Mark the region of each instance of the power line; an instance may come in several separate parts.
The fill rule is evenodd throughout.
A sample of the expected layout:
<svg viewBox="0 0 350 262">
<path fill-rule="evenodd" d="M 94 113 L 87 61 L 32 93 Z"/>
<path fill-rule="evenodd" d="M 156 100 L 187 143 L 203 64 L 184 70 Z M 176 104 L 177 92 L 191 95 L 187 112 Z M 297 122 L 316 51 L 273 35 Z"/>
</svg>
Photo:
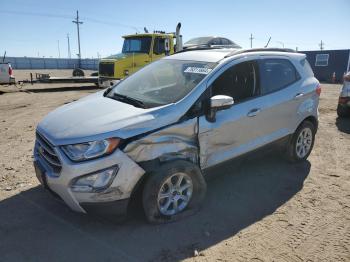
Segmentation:
<svg viewBox="0 0 350 262">
<path fill-rule="evenodd" d="M 61 18 L 70 19 L 71 17 L 72 16 L 65 15 L 61 15 L 45 13 L 33 12 L 16 11 L 8 10 L 0 10 L 0 14 L 1 13 L 9 14 L 20 15 L 37 16 L 53 18 Z"/>
<path fill-rule="evenodd" d="M 19 11 L 7 10 L 0 10 L 0 13 L 17 15 L 21 15 L 34 16 L 40 17 L 57 18 L 70 19 L 73 18 L 69 15 L 59 15 L 50 13 L 30 12 Z M 138 28 L 144 28 L 140 26 L 137 26 L 121 23 L 106 21 L 84 16 L 82 19 L 94 23 L 103 24 L 111 26 L 115 26 L 131 28 L 139 32 Z"/>
</svg>

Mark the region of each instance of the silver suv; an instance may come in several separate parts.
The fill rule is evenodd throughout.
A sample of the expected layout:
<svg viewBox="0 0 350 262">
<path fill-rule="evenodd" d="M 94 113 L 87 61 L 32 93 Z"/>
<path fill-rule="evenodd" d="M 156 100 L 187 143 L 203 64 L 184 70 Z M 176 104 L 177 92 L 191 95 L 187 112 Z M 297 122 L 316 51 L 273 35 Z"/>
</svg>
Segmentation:
<svg viewBox="0 0 350 262">
<path fill-rule="evenodd" d="M 36 140 L 34 151 L 34 164 L 37 177 L 46 188 L 65 202 L 73 210 L 85 213 L 96 212 L 101 214 L 120 215 L 125 214 L 130 201 L 136 195 L 141 195 L 144 212 L 149 222 L 156 223 L 171 221 L 192 213 L 199 208 L 206 191 L 206 184 L 203 174 L 209 168 L 278 141 L 284 141 L 283 149 L 287 158 L 293 162 L 306 160 L 312 150 L 318 123 L 318 106 L 321 89 L 304 55 L 287 50 L 267 49 L 236 50 L 221 49 L 182 52 L 154 62 L 112 87 L 61 107 L 48 114 L 37 127 Z"/>
</svg>

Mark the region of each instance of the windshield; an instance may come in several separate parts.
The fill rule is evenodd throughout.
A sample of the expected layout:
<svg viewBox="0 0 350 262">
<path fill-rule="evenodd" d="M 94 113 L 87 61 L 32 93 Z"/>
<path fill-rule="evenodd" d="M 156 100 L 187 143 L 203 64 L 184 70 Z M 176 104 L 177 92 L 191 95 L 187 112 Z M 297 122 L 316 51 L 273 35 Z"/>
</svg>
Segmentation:
<svg viewBox="0 0 350 262">
<path fill-rule="evenodd" d="M 204 45 L 208 44 L 208 42 L 214 37 L 197 37 L 199 38 L 194 38 L 186 42 L 184 45 Z"/>
<path fill-rule="evenodd" d="M 146 66 L 129 77 L 119 83 L 108 93 L 108 97 L 117 99 L 118 97 L 125 96 L 134 100 L 140 101 L 146 107 L 153 107 L 176 102 L 184 97 L 218 64 L 214 63 L 191 61 L 174 60 L 167 59 L 163 60 L 159 60 Z"/>
<path fill-rule="evenodd" d="M 127 39 L 126 37 L 123 44 L 122 53 L 149 53 L 151 44 L 152 37 L 128 37 Z"/>
</svg>

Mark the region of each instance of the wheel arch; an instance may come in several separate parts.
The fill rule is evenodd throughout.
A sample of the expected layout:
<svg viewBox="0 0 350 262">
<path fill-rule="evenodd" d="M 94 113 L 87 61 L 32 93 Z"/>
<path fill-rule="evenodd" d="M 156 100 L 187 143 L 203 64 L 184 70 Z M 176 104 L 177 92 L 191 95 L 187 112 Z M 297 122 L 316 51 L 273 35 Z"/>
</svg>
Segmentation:
<svg viewBox="0 0 350 262">
<path fill-rule="evenodd" d="M 294 131 L 295 132 L 299 127 L 301 125 L 306 121 L 308 121 L 312 123 L 314 125 L 315 129 L 315 133 L 317 132 L 318 128 L 318 121 L 317 117 L 313 116 L 315 115 L 311 115 L 305 118 L 301 121 L 300 122 Z"/>
</svg>

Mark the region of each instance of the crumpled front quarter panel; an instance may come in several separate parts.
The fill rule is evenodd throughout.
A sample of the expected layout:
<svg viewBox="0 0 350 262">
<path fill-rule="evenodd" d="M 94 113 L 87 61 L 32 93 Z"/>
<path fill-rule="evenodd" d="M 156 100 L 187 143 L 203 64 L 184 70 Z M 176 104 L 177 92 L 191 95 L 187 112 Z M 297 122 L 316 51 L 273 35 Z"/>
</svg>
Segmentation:
<svg viewBox="0 0 350 262">
<path fill-rule="evenodd" d="M 161 160 L 167 160 L 179 158 L 186 159 L 196 163 L 198 159 L 198 149 L 197 136 L 198 128 L 197 119 L 195 118 L 180 123 L 169 126 L 131 142 L 125 147 L 124 152 L 132 159 L 136 162 L 142 162 L 159 158 Z"/>
</svg>

